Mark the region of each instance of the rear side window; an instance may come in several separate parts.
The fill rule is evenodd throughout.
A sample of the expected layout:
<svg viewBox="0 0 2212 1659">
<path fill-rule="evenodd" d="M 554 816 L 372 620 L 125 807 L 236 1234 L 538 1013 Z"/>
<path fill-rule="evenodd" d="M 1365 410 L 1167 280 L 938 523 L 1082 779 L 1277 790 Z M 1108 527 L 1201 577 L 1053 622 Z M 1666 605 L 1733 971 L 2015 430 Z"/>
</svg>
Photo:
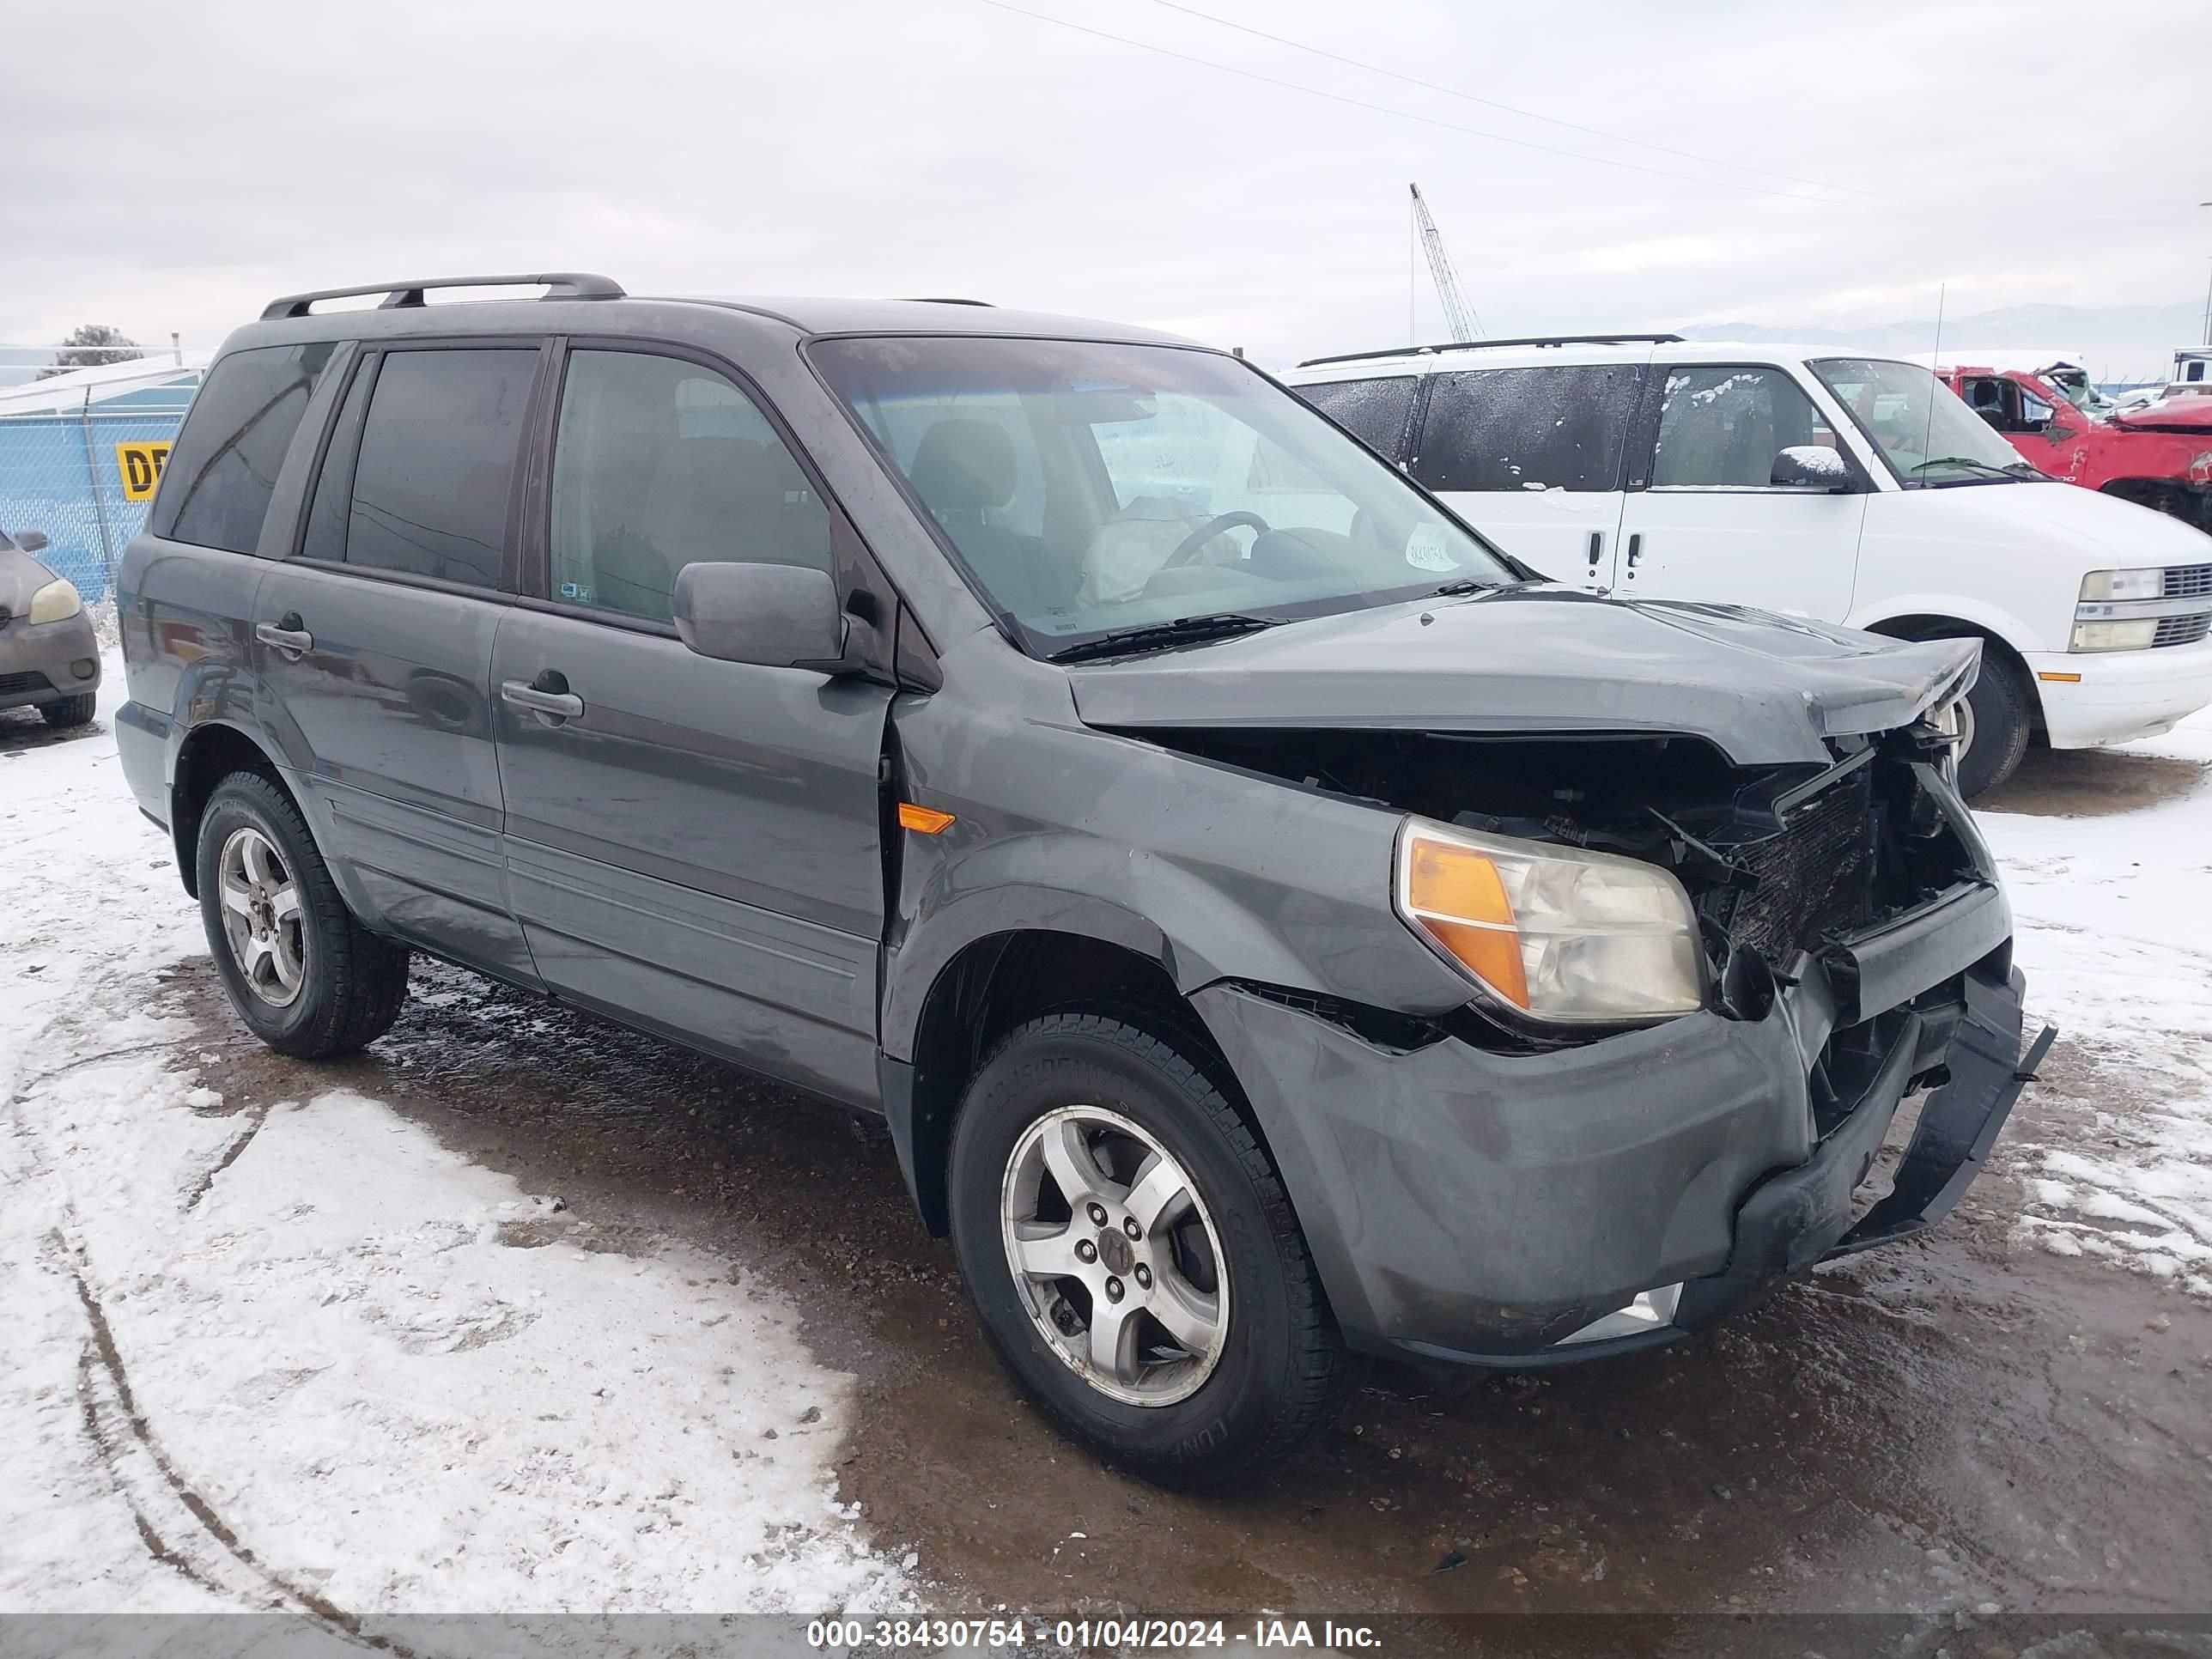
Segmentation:
<svg viewBox="0 0 2212 1659">
<path fill-rule="evenodd" d="M 1836 434 L 1791 376 L 1776 367 L 1701 364 L 1669 369 L 1664 384 L 1650 483 L 1652 488 L 1769 488 L 1774 459 L 1784 447 L 1813 446 L 1836 448 Z"/>
<path fill-rule="evenodd" d="M 1404 376 L 1379 379 L 1340 380 L 1294 386 L 1297 394 L 1393 462 L 1405 459 L 1407 434 L 1418 384 L 1416 377 Z"/>
<path fill-rule="evenodd" d="M 1441 491 L 1565 490 L 1573 492 L 1604 492 L 1619 489 L 1624 441 L 1637 382 L 1637 369 L 1625 365 L 1490 369 L 1434 375 L 1413 474 L 1424 486 Z"/>
<path fill-rule="evenodd" d="M 538 353 L 533 349 L 398 350 L 384 356 L 369 396 L 353 469 L 342 557 L 348 563 L 512 592 L 507 526 L 521 436 Z M 326 469 L 314 515 L 323 517 L 320 494 L 337 483 Z"/>
<path fill-rule="evenodd" d="M 583 349 L 568 357 L 553 466 L 550 538 L 551 598 L 652 621 L 669 622 L 675 576 L 688 563 L 747 561 L 832 569 L 830 512 L 760 409 L 731 380 L 681 358 Z"/>
<path fill-rule="evenodd" d="M 315 386 L 337 348 L 331 342 L 296 346 L 259 348 L 234 352 L 216 363 L 195 398 L 164 474 L 154 533 L 179 541 L 236 552 L 255 552 L 281 466 Z"/>
</svg>

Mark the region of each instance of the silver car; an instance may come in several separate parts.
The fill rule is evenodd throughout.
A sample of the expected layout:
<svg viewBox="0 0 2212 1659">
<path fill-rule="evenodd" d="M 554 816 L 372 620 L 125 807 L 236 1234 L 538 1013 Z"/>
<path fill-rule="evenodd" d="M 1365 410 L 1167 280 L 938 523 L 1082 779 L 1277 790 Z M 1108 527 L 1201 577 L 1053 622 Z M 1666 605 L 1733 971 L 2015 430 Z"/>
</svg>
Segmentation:
<svg viewBox="0 0 2212 1659">
<path fill-rule="evenodd" d="M 31 556 L 47 544 L 44 532 L 27 529 L 13 538 L 0 531 L 0 709 L 35 705 L 50 726 L 64 728 L 85 725 L 94 719 L 100 677 L 100 647 L 77 588 Z"/>
</svg>

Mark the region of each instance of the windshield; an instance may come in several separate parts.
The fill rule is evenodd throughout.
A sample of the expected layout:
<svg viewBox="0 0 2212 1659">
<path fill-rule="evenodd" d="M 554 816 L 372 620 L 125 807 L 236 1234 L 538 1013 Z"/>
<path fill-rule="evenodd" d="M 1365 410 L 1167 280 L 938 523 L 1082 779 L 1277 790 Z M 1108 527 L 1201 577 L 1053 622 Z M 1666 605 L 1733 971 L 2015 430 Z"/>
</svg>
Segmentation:
<svg viewBox="0 0 2212 1659">
<path fill-rule="evenodd" d="M 1909 486 L 1936 486 L 2020 481 L 2041 476 L 2011 446 L 1924 367 L 1890 360 L 1828 359 L 1809 365 L 1840 402 L 1900 483 Z"/>
<path fill-rule="evenodd" d="M 1413 599 L 1451 582 L 1509 583 L 1520 575 L 1500 556 L 1443 514 L 1389 466 L 1247 365 L 1215 353 L 1180 348 L 1013 338 L 937 337 L 830 340 L 811 348 L 815 365 L 909 485 L 975 578 L 1040 654 L 1054 655 L 1114 635 L 1224 612 L 1270 623 Z"/>
</svg>

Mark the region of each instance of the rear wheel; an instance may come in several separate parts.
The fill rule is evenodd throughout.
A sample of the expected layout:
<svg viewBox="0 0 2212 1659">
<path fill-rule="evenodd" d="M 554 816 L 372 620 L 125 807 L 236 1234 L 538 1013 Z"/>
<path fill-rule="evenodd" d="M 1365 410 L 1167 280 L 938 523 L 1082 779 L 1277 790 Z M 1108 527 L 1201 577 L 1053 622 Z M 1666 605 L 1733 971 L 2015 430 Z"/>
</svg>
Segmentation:
<svg viewBox="0 0 2212 1659">
<path fill-rule="evenodd" d="M 97 703 L 97 692 L 87 692 L 61 698 L 40 705 L 40 713 L 49 726 L 57 728 L 71 728 L 88 724 L 94 719 Z"/>
<path fill-rule="evenodd" d="M 1985 643 L 1979 676 L 1960 710 L 1960 743 L 1955 756 L 1960 793 L 1970 799 L 1992 790 L 2011 776 L 2026 753 L 2033 727 L 2032 694 L 2019 668 Z"/>
<path fill-rule="evenodd" d="M 1164 1485 L 1198 1488 L 1250 1477 L 1285 1455 L 1340 1409 L 1353 1374 L 1280 1180 L 1249 1128 L 1202 1069 L 1173 1042 L 1118 1018 L 1068 1012 L 1036 1019 L 1008 1036 L 975 1077 L 957 1124 L 951 1158 L 952 1231 L 967 1288 L 988 1335 L 1015 1381 L 1063 1432 L 1113 1462 Z"/>
<path fill-rule="evenodd" d="M 406 994 L 407 950 L 363 929 L 349 913 L 295 804 L 275 782 L 257 773 L 233 773 L 214 790 L 201 817 L 197 852 L 197 884 L 210 949 L 236 1012 L 258 1038 L 276 1051 L 307 1060 L 354 1053 L 382 1035 L 395 1018 Z"/>
</svg>

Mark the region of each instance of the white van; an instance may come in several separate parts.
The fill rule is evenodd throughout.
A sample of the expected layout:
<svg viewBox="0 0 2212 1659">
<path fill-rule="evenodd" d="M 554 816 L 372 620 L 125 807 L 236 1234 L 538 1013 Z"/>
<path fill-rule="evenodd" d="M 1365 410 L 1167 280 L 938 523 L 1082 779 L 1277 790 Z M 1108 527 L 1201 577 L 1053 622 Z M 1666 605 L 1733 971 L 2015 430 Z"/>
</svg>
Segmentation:
<svg viewBox="0 0 2212 1659">
<path fill-rule="evenodd" d="M 1982 678 L 1967 702 L 1961 786 L 1977 794 L 2008 776 L 2033 737 L 2069 749 L 2160 733 L 2212 701 L 2212 539 L 2174 518 L 2046 478 L 1920 365 L 1875 356 L 1638 336 L 1486 342 L 1310 361 L 1285 378 L 1300 394 L 1441 495 L 1480 531 L 1548 576 L 1624 597 L 1729 602 L 1908 637 L 1979 636 L 1986 641 Z"/>
</svg>

